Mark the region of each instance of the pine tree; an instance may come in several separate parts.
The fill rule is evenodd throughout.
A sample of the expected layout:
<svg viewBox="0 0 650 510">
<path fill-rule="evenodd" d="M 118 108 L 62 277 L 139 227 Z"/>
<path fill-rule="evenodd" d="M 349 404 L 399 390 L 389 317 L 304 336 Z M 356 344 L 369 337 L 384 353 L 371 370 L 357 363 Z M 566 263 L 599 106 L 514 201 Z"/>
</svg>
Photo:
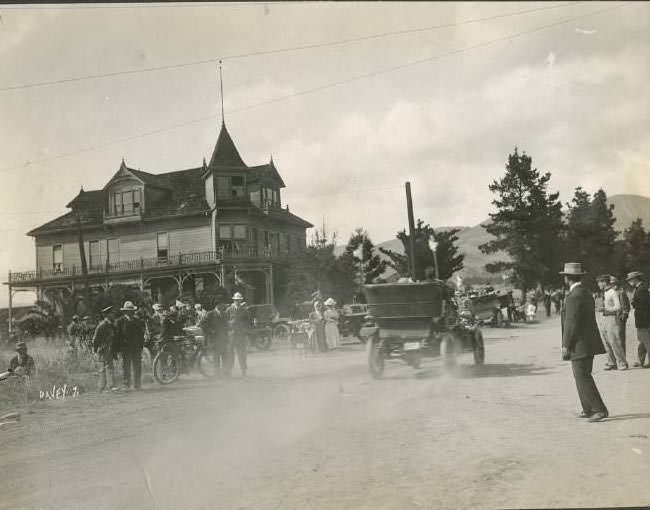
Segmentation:
<svg viewBox="0 0 650 510">
<path fill-rule="evenodd" d="M 357 228 L 350 238 L 343 254 L 342 257 L 349 257 L 354 266 L 363 268 L 363 283 L 370 283 L 384 272 L 386 268 L 386 262 L 375 252 L 373 243 L 365 230 L 361 228 Z M 361 248 L 361 257 L 357 257 L 359 248 Z"/>
<path fill-rule="evenodd" d="M 650 274 L 650 231 L 646 231 L 643 225 L 642 219 L 638 218 L 623 232 L 623 239 L 618 243 L 617 258 L 620 275 L 633 271 L 640 271 L 646 274 Z"/>
<path fill-rule="evenodd" d="M 487 232 L 493 235 L 494 239 L 480 246 L 481 251 L 485 254 L 503 252 L 510 256 L 510 260 L 485 265 L 488 272 L 512 271 L 514 281 L 524 292 L 540 283 L 544 285 L 559 283 L 558 271 L 561 266 L 560 242 L 563 229 L 562 208 L 559 198 L 559 193 L 548 193 L 548 186 L 551 176 L 549 172 L 542 174 L 532 166 L 532 158 L 514 148 L 514 153 L 509 155 L 504 177 L 490 184 L 489 189 L 498 196 L 492 203 L 498 211 L 490 214 L 491 222 L 484 226 Z"/>
<path fill-rule="evenodd" d="M 434 256 L 429 244 L 430 239 L 434 239 L 437 244 L 437 261 L 440 280 L 445 280 L 449 278 L 456 272 L 463 268 L 464 254 L 460 253 L 457 245 L 459 229 L 441 230 L 437 232 L 429 225 L 418 219 L 416 225 L 414 242 L 415 246 L 416 268 L 415 280 L 422 280 L 427 269 L 435 266 Z M 403 229 L 395 235 L 402 243 L 404 250 L 404 254 L 381 248 L 380 249 L 389 259 L 386 264 L 391 267 L 401 276 L 409 276 L 409 261 L 411 254 L 410 235 Z"/>
<path fill-rule="evenodd" d="M 588 272 L 588 277 L 592 280 L 596 275 L 606 273 L 616 273 L 619 265 L 617 261 L 616 239 L 618 235 L 614 228 L 615 218 L 613 212 L 614 206 L 608 203 L 606 193 L 601 189 L 596 192 L 591 199 L 581 187 L 577 187 L 572 202 L 568 204 L 566 236 L 564 245 L 567 256 L 573 261 L 582 263 Z"/>
</svg>

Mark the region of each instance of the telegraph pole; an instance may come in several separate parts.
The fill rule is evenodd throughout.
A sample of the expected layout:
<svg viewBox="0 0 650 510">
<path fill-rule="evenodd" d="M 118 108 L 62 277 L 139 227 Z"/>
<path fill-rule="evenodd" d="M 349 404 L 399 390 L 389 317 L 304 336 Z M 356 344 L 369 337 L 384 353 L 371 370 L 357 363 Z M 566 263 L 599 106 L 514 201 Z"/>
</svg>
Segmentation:
<svg viewBox="0 0 650 510">
<path fill-rule="evenodd" d="M 75 215 L 78 234 L 78 242 L 81 266 L 85 295 L 86 307 L 86 311 L 88 315 L 91 315 L 91 294 L 88 274 L 88 270 L 84 246 L 83 232 L 79 212 L 75 210 Z"/>
<path fill-rule="evenodd" d="M 405 183 L 406 192 L 407 208 L 409 227 L 409 242 L 410 254 L 409 259 L 409 269 L 411 274 L 411 278 L 415 281 L 417 267 L 415 253 L 415 227 L 410 182 Z"/>
</svg>

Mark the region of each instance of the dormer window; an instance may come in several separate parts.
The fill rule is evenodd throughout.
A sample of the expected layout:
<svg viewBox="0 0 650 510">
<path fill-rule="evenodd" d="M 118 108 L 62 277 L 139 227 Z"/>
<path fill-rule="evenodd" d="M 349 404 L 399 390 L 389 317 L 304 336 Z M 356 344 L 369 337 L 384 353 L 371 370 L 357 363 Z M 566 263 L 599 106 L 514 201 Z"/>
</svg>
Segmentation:
<svg viewBox="0 0 650 510">
<path fill-rule="evenodd" d="M 111 209 L 111 213 L 116 216 L 125 216 L 137 214 L 140 212 L 141 206 L 141 193 L 139 189 L 133 190 L 119 191 L 112 194 Z"/>
</svg>

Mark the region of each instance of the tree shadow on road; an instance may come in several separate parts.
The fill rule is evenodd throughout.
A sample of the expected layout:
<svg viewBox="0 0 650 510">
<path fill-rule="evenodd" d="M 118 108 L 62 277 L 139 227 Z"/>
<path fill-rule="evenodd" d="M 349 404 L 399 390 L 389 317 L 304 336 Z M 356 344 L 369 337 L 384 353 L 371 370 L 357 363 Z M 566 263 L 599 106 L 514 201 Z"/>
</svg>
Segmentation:
<svg viewBox="0 0 650 510">
<path fill-rule="evenodd" d="M 519 377 L 530 376 L 546 375 L 554 371 L 549 367 L 532 364 L 502 363 L 504 364 L 494 363 L 496 364 L 486 364 L 481 366 L 469 365 L 460 365 L 450 371 L 446 371 L 443 367 L 439 366 L 432 367 L 420 370 L 413 375 L 417 378 L 438 378 L 444 376 L 461 379 L 484 378 Z M 385 378 L 389 379 L 394 378 L 396 379 L 403 378 L 399 376 Z"/>
<path fill-rule="evenodd" d="M 609 417 L 604 421 L 622 421 L 638 419 L 650 419 L 650 413 L 633 413 L 629 414 L 615 415 Z"/>
</svg>

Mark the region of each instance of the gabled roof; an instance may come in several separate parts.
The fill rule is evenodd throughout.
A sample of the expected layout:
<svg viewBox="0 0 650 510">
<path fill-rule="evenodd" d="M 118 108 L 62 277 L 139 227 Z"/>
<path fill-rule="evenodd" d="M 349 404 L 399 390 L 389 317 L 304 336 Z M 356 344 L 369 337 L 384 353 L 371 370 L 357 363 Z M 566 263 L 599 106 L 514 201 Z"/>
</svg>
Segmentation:
<svg viewBox="0 0 650 510">
<path fill-rule="evenodd" d="M 69 208 L 86 208 L 101 209 L 103 206 L 103 202 L 104 194 L 103 190 L 95 190 L 85 191 L 81 187 L 79 194 L 70 202 L 65 206 Z"/>
<path fill-rule="evenodd" d="M 157 175 L 146 172 L 139 170 L 132 169 L 127 167 L 127 170 L 131 172 L 134 176 L 141 180 L 146 186 L 150 186 L 165 189 L 171 189 L 169 185 L 162 177 L 162 175 Z"/>
<path fill-rule="evenodd" d="M 225 167 L 246 168 L 246 165 L 242 159 L 224 123 L 223 122 L 221 128 L 217 142 L 208 166 L 211 168 Z"/>
<path fill-rule="evenodd" d="M 72 228 L 76 228 L 76 218 L 75 213 L 71 211 L 29 231 L 27 235 L 32 236 L 62 230 L 68 230 Z M 84 209 L 80 214 L 80 221 L 81 225 L 95 225 L 101 223 L 102 219 L 102 208 L 98 209 Z"/>
<path fill-rule="evenodd" d="M 161 178 L 161 175 L 157 175 L 128 167 L 123 158 L 118 170 L 111 178 L 104 187 L 104 191 L 109 187 L 114 180 L 121 176 L 130 175 L 137 179 L 147 186 L 163 189 L 171 189 L 168 182 Z"/>
<path fill-rule="evenodd" d="M 249 170 L 253 179 L 260 178 L 264 176 L 267 176 L 278 183 L 280 188 L 284 188 L 286 186 L 275 166 L 272 158 L 271 161 L 267 164 L 250 167 L 249 166 Z"/>
</svg>

